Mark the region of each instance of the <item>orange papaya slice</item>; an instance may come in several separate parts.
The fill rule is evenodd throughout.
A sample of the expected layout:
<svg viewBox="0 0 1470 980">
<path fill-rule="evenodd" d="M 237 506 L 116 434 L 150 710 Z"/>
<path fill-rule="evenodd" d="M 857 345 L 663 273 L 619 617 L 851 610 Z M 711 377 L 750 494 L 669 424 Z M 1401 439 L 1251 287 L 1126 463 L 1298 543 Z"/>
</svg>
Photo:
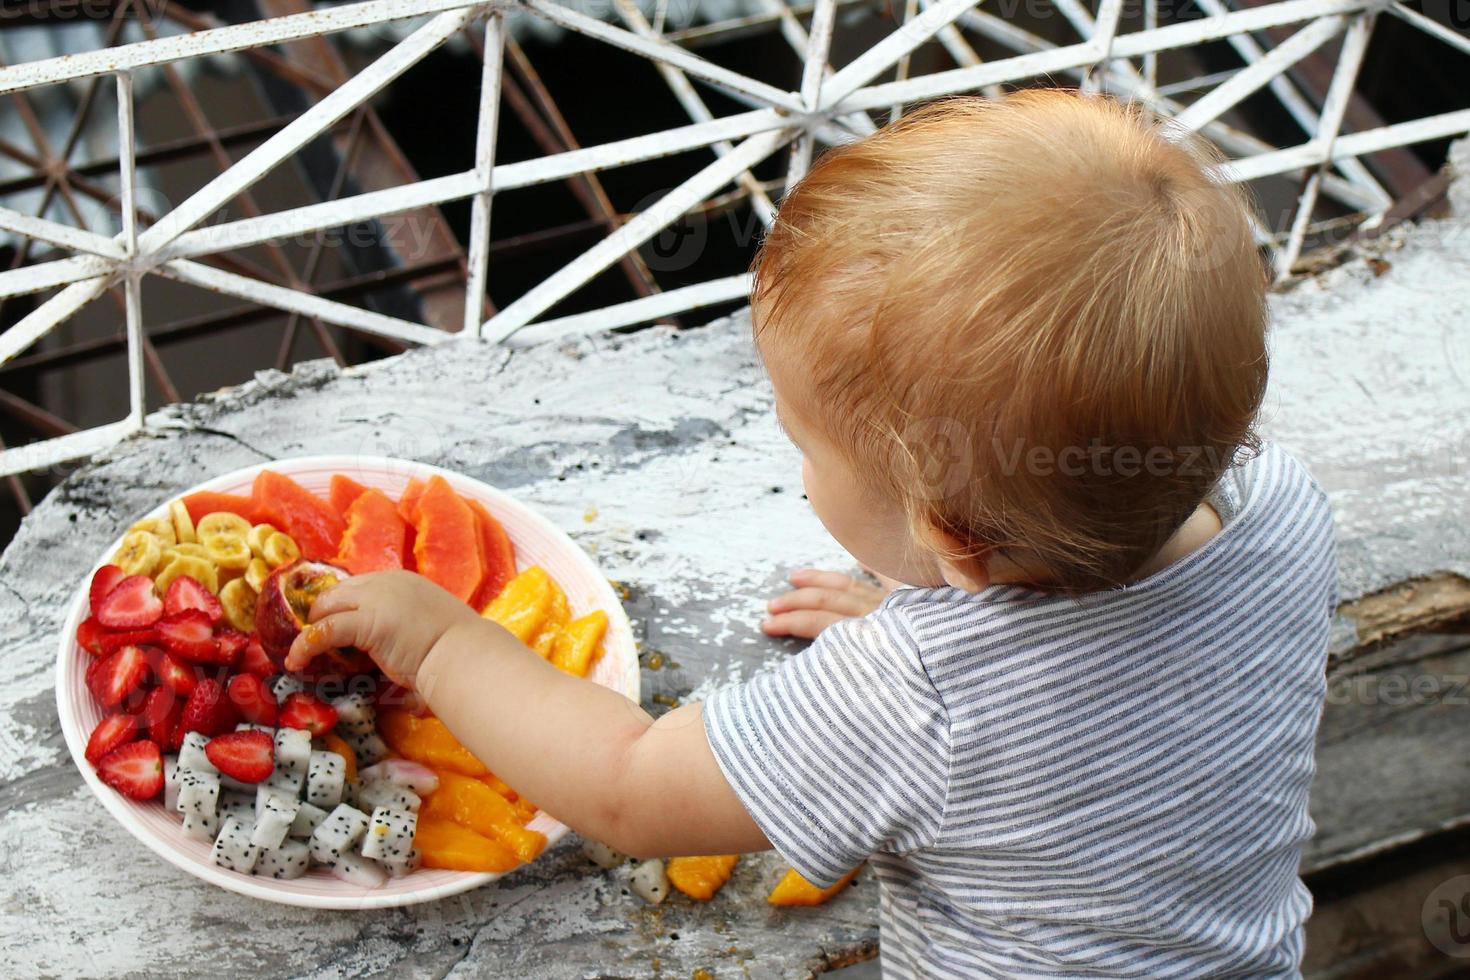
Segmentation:
<svg viewBox="0 0 1470 980">
<path fill-rule="evenodd" d="M 315 561 L 330 561 L 337 553 L 345 527 L 343 520 L 329 502 L 308 491 L 289 477 L 266 469 L 258 474 L 254 482 L 251 498 L 260 519 L 270 523 L 293 538 L 306 558 Z"/>
<path fill-rule="evenodd" d="M 393 501 L 379 491 L 365 489 L 349 506 L 346 513 L 347 525 L 334 563 L 355 574 L 402 568 L 407 528 Z"/>
<path fill-rule="evenodd" d="M 416 534 L 414 548 L 416 570 L 467 603 L 473 598 L 482 578 L 482 567 L 480 537 L 473 512 L 442 477 L 435 475 L 428 483 L 418 500 L 415 515 Z"/>
<path fill-rule="evenodd" d="M 183 502 L 193 523 L 197 525 L 201 518 L 210 513 L 219 512 L 227 512 L 236 514 L 253 524 L 259 523 L 255 505 L 251 498 L 242 496 L 211 491 L 198 491 L 183 498 Z"/>
<path fill-rule="evenodd" d="M 831 899 L 850 883 L 861 868 L 855 868 L 828 888 L 820 888 L 808 881 L 792 867 L 767 897 L 768 904 L 779 906 L 815 906 L 820 905 Z"/>
<path fill-rule="evenodd" d="M 343 474 L 333 474 L 330 483 L 329 500 L 333 508 L 341 515 L 345 521 L 348 510 L 353 502 L 368 489 Z"/>
<path fill-rule="evenodd" d="M 724 855 L 676 857 L 667 861 L 666 874 L 671 884 L 681 892 L 699 901 L 709 901 L 728 881 L 738 860 L 738 855 Z"/>
<path fill-rule="evenodd" d="M 413 846 L 420 852 L 424 867 L 463 871 L 502 872 L 515 868 L 520 862 L 515 854 L 503 844 L 443 817 L 431 813 L 426 802 L 417 822 Z M 430 798 L 439 795 L 437 790 Z"/>
<path fill-rule="evenodd" d="M 398 505 L 400 516 L 410 525 L 416 524 L 416 512 L 418 500 L 426 487 L 426 483 L 416 478 L 412 478 L 400 497 Z"/>
<path fill-rule="evenodd" d="M 481 610 L 503 590 L 506 585 L 516 574 L 515 552 L 508 536 L 501 525 L 479 501 L 464 497 L 465 502 L 474 513 L 481 543 L 481 556 L 483 564 L 483 572 L 481 582 L 471 602 L 474 609 Z"/>
</svg>

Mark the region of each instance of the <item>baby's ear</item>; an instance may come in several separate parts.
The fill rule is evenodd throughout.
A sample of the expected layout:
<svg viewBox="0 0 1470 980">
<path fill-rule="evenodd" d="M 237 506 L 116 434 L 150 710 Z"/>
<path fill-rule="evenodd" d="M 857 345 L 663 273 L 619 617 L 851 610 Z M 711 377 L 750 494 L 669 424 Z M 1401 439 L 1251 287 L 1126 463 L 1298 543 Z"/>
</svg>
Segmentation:
<svg viewBox="0 0 1470 980">
<path fill-rule="evenodd" d="M 946 583 L 967 592 L 978 593 L 989 586 L 988 553 L 973 554 L 973 547 L 942 527 L 931 525 L 925 531 L 925 545 L 931 550 L 941 575 Z"/>
</svg>

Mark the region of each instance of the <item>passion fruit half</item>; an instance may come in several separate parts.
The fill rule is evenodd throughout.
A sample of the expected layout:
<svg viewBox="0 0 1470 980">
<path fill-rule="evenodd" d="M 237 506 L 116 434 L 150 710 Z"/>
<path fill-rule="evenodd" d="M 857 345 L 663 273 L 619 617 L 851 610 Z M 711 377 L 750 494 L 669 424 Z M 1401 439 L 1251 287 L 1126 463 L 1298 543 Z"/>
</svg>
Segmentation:
<svg viewBox="0 0 1470 980">
<path fill-rule="evenodd" d="M 312 605 L 321 594 L 350 576 L 349 571 L 330 564 L 297 559 L 271 572 L 262 584 L 257 601 L 255 626 L 265 652 L 277 663 L 282 663 L 295 639 L 307 625 Z"/>
</svg>

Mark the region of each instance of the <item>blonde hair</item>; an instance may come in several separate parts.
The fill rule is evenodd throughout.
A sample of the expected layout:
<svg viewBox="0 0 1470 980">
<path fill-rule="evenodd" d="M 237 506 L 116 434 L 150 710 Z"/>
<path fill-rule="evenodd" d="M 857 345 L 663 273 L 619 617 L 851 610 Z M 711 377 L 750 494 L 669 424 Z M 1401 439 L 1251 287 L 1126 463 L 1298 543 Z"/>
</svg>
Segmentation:
<svg viewBox="0 0 1470 980">
<path fill-rule="evenodd" d="M 1080 592 L 1120 584 L 1149 559 L 1196 508 L 1241 447 L 1254 446 L 1253 425 L 1266 385 L 1264 266 L 1253 242 L 1244 195 L 1207 172 L 1218 157 L 1200 141 L 1167 138 L 1138 110 L 1104 98 L 1031 90 L 999 100 L 952 99 L 922 108 L 865 140 L 827 152 L 786 199 L 754 263 L 757 339 L 764 358 L 796 358 L 808 382 L 799 404 L 874 485 L 903 505 L 915 527 L 938 526 L 965 544 L 963 554 L 1016 553 L 1041 566 L 1048 587 Z"/>
</svg>

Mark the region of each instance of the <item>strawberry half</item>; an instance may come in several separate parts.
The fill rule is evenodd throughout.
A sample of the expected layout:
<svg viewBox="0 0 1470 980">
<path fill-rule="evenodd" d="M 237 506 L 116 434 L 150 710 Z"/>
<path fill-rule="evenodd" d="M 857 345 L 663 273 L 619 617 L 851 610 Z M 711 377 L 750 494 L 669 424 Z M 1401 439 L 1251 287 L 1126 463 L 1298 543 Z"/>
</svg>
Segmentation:
<svg viewBox="0 0 1470 980">
<path fill-rule="evenodd" d="M 179 575 L 170 584 L 164 599 L 164 615 L 172 615 L 187 609 L 196 609 L 208 615 L 211 623 L 218 623 L 223 616 L 222 606 L 218 598 L 207 590 L 199 581 L 188 575 Z"/>
<path fill-rule="evenodd" d="M 182 703 L 193 691 L 198 682 L 198 678 L 194 668 L 188 663 L 165 651 L 156 651 L 156 655 L 152 658 L 152 666 L 161 685 L 178 695 Z"/>
<path fill-rule="evenodd" d="M 226 666 L 234 667 L 238 662 L 247 649 L 250 639 L 246 634 L 232 628 L 227 627 L 218 631 L 216 638 L 218 645 L 218 652 L 216 662 Z"/>
<path fill-rule="evenodd" d="M 237 723 L 237 714 L 219 681 L 211 677 L 205 677 L 198 680 L 186 703 L 180 729 L 181 733 L 197 731 L 207 736 L 214 736 L 229 731 Z"/>
<path fill-rule="evenodd" d="M 104 633 L 100 638 L 99 645 L 104 655 L 109 654 L 125 646 L 131 645 L 138 646 L 150 646 L 157 643 L 157 633 L 152 629 Z"/>
<path fill-rule="evenodd" d="M 264 649 L 257 635 L 251 634 L 248 638 L 247 644 L 238 663 L 238 670 L 264 679 L 268 678 L 280 672 L 280 668 L 274 663 Z"/>
<path fill-rule="evenodd" d="M 126 573 L 118 565 L 108 564 L 98 569 L 94 575 L 89 587 L 89 604 L 94 617 L 107 595 L 119 584 L 127 578 Z"/>
<path fill-rule="evenodd" d="M 206 612 L 196 609 L 184 609 L 160 619 L 156 626 L 159 642 L 169 651 L 191 662 L 210 664 L 219 662 L 219 644 L 213 633 L 213 623 Z"/>
<path fill-rule="evenodd" d="M 94 730 L 89 739 L 84 753 L 87 760 L 95 766 L 100 759 L 119 746 L 133 740 L 140 734 L 136 719 L 129 714 L 118 712 L 104 718 Z"/>
<path fill-rule="evenodd" d="M 102 643 L 106 635 L 106 629 L 94 617 L 90 617 L 78 625 L 76 636 L 77 644 L 94 656 L 102 655 L 104 651 Z"/>
<path fill-rule="evenodd" d="M 338 719 L 338 710 L 307 692 L 293 692 L 287 696 L 279 711 L 279 723 L 281 727 L 295 728 L 309 731 L 314 738 L 323 736 L 332 730 Z"/>
<path fill-rule="evenodd" d="M 101 759 L 97 765 L 98 774 L 102 781 L 129 798 L 143 800 L 155 798 L 163 788 L 164 776 L 161 751 L 158 745 L 150 741 L 142 740 L 127 743 L 115 748 Z"/>
<path fill-rule="evenodd" d="M 270 727 L 276 727 L 279 712 L 276 699 L 260 677 L 247 673 L 240 673 L 231 678 L 227 687 L 227 692 L 231 701 L 240 715 L 245 721 Z"/>
<path fill-rule="evenodd" d="M 94 614 L 101 625 L 113 630 L 138 630 L 153 625 L 163 615 L 163 603 L 155 593 L 152 580 L 147 575 L 133 575 L 125 578 L 113 587 L 101 601 Z"/>
<path fill-rule="evenodd" d="M 138 689 L 147 678 L 149 669 L 147 659 L 142 649 L 136 646 L 126 646 L 96 663 L 88 672 L 87 683 L 94 696 L 107 708 L 116 707 L 132 692 Z"/>
<path fill-rule="evenodd" d="M 211 739 L 205 748 L 207 758 L 223 774 L 245 783 L 258 783 L 270 777 L 274 770 L 273 756 L 274 742 L 272 736 L 262 731 L 252 729 L 233 732 Z"/>
<path fill-rule="evenodd" d="M 156 743 L 165 751 L 177 749 L 181 743 L 183 733 L 180 726 L 186 701 L 167 687 L 159 687 L 151 690 L 136 720 L 145 728 L 148 738 Z"/>
</svg>

